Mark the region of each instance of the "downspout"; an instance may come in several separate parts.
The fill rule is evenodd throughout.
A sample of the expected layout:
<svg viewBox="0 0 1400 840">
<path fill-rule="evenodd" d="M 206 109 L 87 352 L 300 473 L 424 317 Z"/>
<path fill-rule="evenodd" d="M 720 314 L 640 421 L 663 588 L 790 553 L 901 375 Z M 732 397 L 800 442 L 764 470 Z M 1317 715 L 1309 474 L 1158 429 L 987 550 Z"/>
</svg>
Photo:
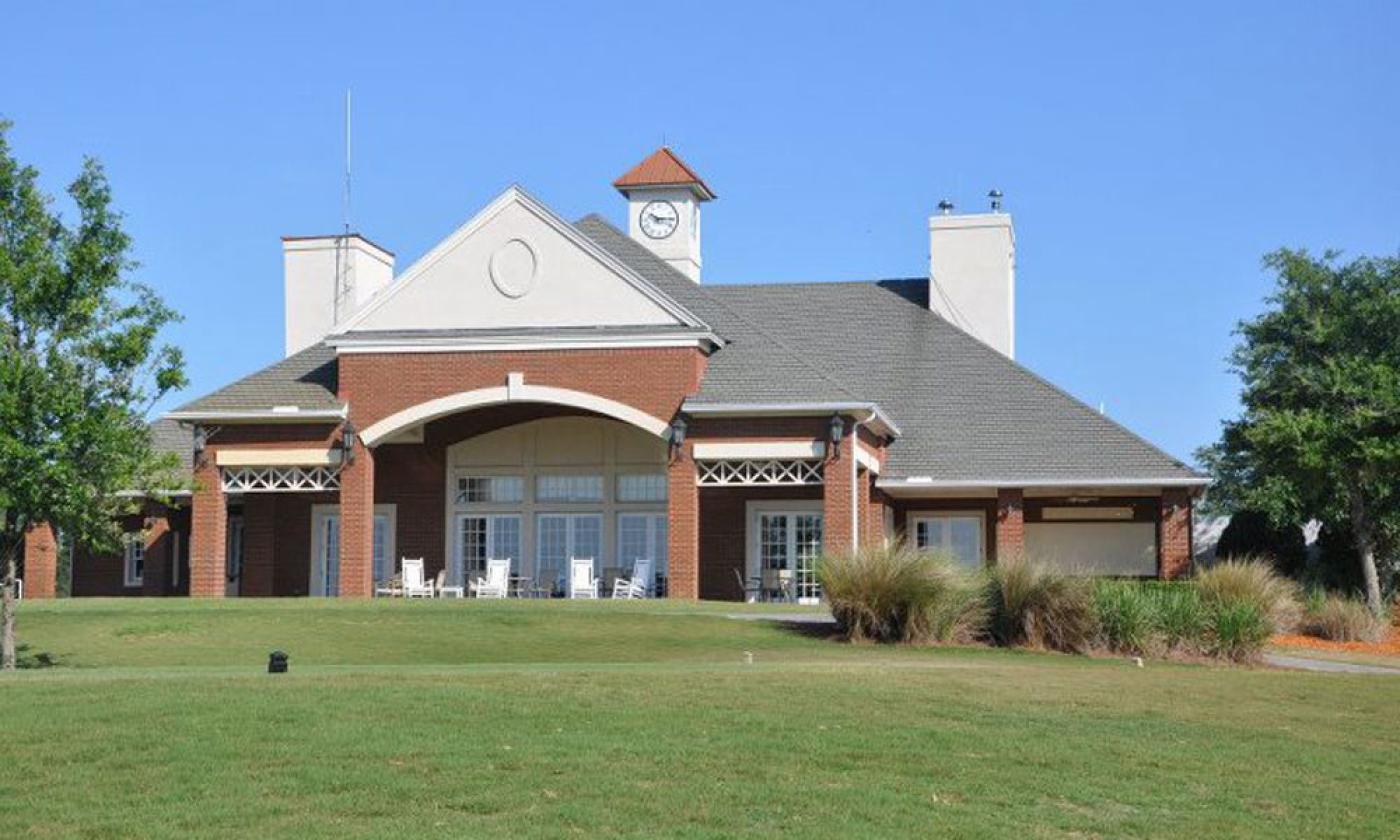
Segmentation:
<svg viewBox="0 0 1400 840">
<path fill-rule="evenodd" d="M 859 429 L 867 420 L 853 418 L 852 439 L 852 453 L 850 458 L 851 468 L 851 527 L 852 543 L 851 548 L 853 552 L 859 550 L 859 490 L 858 465 Z"/>
</svg>

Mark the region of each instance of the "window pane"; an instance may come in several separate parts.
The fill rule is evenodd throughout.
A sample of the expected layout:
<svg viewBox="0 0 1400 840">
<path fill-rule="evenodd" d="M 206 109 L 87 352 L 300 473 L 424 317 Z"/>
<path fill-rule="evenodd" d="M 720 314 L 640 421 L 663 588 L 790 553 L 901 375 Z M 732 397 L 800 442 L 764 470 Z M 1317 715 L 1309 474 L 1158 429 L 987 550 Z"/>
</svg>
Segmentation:
<svg viewBox="0 0 1400 840">
<path fill-rule="evenodd" d="M 523 479 L 518 476 L 469 476 L 458 480 L 457 503 L 505 503 L 518 502 L 523 499 Z"/>
<path fill-rule="evenodd" d="M 488 551 L 487 544 L 487 518 L 479 516 L 470 516 L 460 518 L 461 535 L 460 540 L 463 572 L 468 579 L 485 574 L 485 563 Z"/>
<path fill-rule="evenodd" d="M 511 561 L 511 570 L 518 573 L 521 548 L 520 518 L 516 516 L 497 516 L 492 518 L 491 555 L 493 559 L 507 559 Z"/>
<path fill-rule="evenodd" d="M 787 568 L 789 564 L 787 535 L 788 517 L 784 515 L 761 515 L 760 520 L 760 566 L 765 569 L 780 569 Z"/>
<path fill-rule="evenodd" d="M 581 558 L 590 557 L 596 560 L 601 560 L 601 516 L 580 516 L 573 519 L 574 529 L 574 537 L 572 551 L 572 556 Z"/>
<path fill-rule="evenodd" d="M 655 515 L 654 521 L 656 572 L 661 575 L 668 575 L 669 564 L 668 521 L 665 514 Z"/>
<path fill-rule="evenodd" d="M 588 502 L 601 501 L 603 496 L 603 478 L 598 475 L 544 475 L 537 477 L 536 500 L 542 502 Z"/>
<path fill-rule="evenodd" d="M 538 518 L 538 528 L 536 576 L 541 584 L 560 580 L 568 551 L 567 544 L 567 518 L 559 515 L 543 515 Z"/>
<path fill-rule="evenodd" d="M 376 580 L 386 580 L 393 575 L 394 559 L 387 554 L 387 546 L 389 523 L 389 516 L 380 514 L 374 516 L 373 535 L 373 558 Z"/>
<path fill-rule="evenodd" d="M 619 518 L 618 543 L 618 562 L 621 567 L 632 567 L 638 559 L 652 557 L 648 537 L 648 515 L 624 515 Z"/>
<path fill-rule="evenodd" d="M 667 497 L 667 481 L 666 474 L 624 474 L 618 476 L 617 499 L 621 502 L 658 502 L 665 501 Z"/>
<path fill-rule="evenodd" d="M 980 566 L 982 562 L 980 549 L 981 535 L 981 521 L 973 517 L 948 518 L 947 523 L 949 532 L 951 552 L 958 563 L 971 567 Z"/>
</svg>

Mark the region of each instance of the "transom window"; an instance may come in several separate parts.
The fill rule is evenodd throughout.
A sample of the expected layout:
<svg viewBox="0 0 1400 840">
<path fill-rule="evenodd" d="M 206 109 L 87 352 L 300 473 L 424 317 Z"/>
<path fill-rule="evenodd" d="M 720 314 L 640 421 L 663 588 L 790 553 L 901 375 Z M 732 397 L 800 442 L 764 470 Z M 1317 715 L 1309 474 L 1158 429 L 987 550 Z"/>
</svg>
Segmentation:
<svg viewBox="0 0 1400 840">
<path fill-rule="evenodd" d="M 970 568 L 980 568 L 984 563 L 984 515 L 980 512 L 941 512 L 915 516 L 911 519 L 915 545 L 919 549 L 943 552 L 960 565 Z"/>
<path fill-rule="evenodd" d="M 536 481 L 536 501 L 553 503 L 598 502 L 603 501 L 603 479 L 601 475 L 539 475 Z"/>
<path fill-rule="evenodd" d="M 124 586 L 129 587 L 139 587 L 143 585 L 145 552 L 144 535 L 136 532 L 136 534 L 127 534 L 124 539 Z"/>
<path fill-rule="evenodd" d="M 667 498 L 667 476 L 663 473 L 642 473 L 640 474 L 622 474 L 617 477 L 617 501 L 622 502 L 664 502 Z"/>
<path fill-rule="evenodd" d="M 515 503 L 523 500 L 523 479 L 519 476 L 468 476 L 458 479 L 457 503 Z"/>
</svg>

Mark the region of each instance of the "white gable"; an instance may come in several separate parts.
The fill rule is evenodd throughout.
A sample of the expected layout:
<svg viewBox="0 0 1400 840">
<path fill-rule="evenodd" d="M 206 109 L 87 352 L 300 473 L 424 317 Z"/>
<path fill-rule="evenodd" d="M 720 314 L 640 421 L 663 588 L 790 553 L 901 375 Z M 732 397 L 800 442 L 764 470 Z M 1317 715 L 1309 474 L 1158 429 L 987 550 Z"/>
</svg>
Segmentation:
<svg viewBox="0 0 1400 840">
<path fill-rule="evenodd" d="M 411 267 L 342 328 L 342 332 L 421 330 L 648 325 L 694 325 L 694 318 L 521 190 L 513 186 Z"/>
</svg>

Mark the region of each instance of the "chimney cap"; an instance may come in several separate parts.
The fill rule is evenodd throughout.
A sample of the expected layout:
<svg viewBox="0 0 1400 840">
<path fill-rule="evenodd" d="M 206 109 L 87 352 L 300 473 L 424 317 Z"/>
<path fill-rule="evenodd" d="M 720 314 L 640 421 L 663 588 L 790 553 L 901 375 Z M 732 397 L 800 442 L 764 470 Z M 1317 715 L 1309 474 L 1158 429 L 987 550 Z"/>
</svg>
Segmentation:
<svg viewBox="0 0 1400 840">
<path fill-rule="evenodd" d="M 633 189 L 653 187 L 688 187 L 700 201 L 711 200 L 717 197 L 704 181 L 667 146 L 663 146 L 614 181 L 612 185 L 625 195 Z"/>
</svg>

